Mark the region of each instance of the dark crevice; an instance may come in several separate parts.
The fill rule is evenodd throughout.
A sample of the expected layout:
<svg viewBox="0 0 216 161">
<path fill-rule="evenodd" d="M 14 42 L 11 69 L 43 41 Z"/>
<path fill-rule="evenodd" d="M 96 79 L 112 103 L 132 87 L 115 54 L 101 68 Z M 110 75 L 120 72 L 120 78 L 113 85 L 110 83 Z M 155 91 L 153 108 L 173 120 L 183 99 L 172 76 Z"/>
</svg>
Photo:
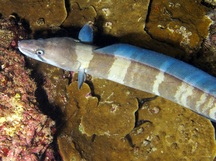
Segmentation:
<svg viewBox="0 0 216 161">
<path fill-rule="evenodd" d="M 147 102 L 151 101 L 157 98 L 159 96 L 156 96 L 148 98 L 143 98 L 141 99 L 137 98 L 139 106 L 138 105 L 139 110 L 143 105 L 144 104 Z"/>
<path fill-rule="evenodd" d="M 215 6 L 211 4 L 206 2 L 203 0 L 201 2 L 201 4 L 207 7 L 208 8 L 215 9 Z"/>
<path fill-rule="evenodd" d="M 101 96 L 100 95 L 95 93 L 93 82 L 89 80 L 86 80 L 85 83 L 87 83 L 89 86 L 91 91 L 91 95 L 98 98 L 98 102 L 100 102 L 101 98 Z"/>
<path fill-rule="evenodd" d="M 131 147 L 135 147 L 135 146 L 130 135 L 131 134 L 127 134 L 125 137 L 125 138 L 128 142 Z"/>
<path fill-rule="evenodd" d="M 145 23 L 147 24 L 149 20 L 149 16 L 151 12 L 152 0 L 150 0 L 149 5 L 147 11 Z M 146 28 L 144 28 L 144 29 L 147 33 Z"/>
<path fill-rule="evenodd" d="M 148 120 L 142 120 L 144 119 L 140 120 L 139 119 L 139 114 L 138 116 L 139 109 L 141 109 L 143 105 L 147 102 L 151 101 L 157 98 L 159 96 L 154 96 L 154 97 L 139 99 L 137 97 L 138 103 L 138 109 L 135 113 L 135 127 L 138 127 L 143 124 L 147 122 L 151 122 L 150 123 L 152 122 Z"/>
<path fill-rule="evenodd" d="M 71 6 L 70 0 L 65 0 L 65 6 L 67 13 L 68 14 L 69 14 L 71 10 L 70 6 Z"/>
<path fill-rule="evenodd" d="M 45 90 L 44 91 L 43 84 L 44 82 L 43 75 L 39 73 L 37 73 L 34 69 L 31 74 L 32 79 L 33 78 L 37 85 L 37 88 L 35 92 L 36 99 L 38 103 L 38 106 L 42 113 L 43 113 L 48 116 L 53 120 L 56 122 L 56 126 L 58 127 L 58 125 L 62 123 L 63 113 L 62 115 L 61 108 L 56 106 L 49 103 L 48 97 Z"/>
<path fill-rule="evenodd" d="M 63 118 L 63 114 L 60 107 L 50 104 L 46 92 L 43 87 L 44 80 L 44 76 L 35 70 L 36 68 L 37 70 L 37 65 L 33 68 L 31 64 L 27 59 L 26 62 L 26 66 L 32 70 L 30 77 L 34 79 L 34 81 L 36 84 L 37 88 L 35 92 L 35 95 L 38 107 L 41 112 L 42 113 L 46 115 L 50 118 L 55 121 L 56 132 L 53 137 L 53 142 L 49 145 L 55 152 L 54 154 L 57 161 L 62 161 L 60 154 L 57 152 L 59 151 L 57 141 L 58 132 L 62 130 L 60 129 L 63 128 L 64 121 Z M 40 161 L 45 160 L 46 154 L 45 152 L 39 159 Z"/>
</svg>

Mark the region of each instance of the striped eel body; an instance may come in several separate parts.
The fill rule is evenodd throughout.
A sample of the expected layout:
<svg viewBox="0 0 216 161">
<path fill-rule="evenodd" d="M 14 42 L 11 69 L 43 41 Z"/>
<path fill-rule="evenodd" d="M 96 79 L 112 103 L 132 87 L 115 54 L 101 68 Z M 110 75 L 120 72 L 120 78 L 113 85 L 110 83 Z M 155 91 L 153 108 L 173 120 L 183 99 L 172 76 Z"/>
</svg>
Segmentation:
<svg viewBox="0 0 216 161">
<path fill-rule="evenodd" d="M 68 71 L 78 71 L 78 78 L 79 86 L 80 88 L 85 78 L 85 73 L 89 74 L 95 77 L 99 77 L 113 81 L 133 88 L 155 94 L 177 103 L 190 109 L 216 122 L 216 78 L 190 65 L 178 60 L 162 54 L 130 45 L 126 44 L 116 44 L 97 49 L 97 47 L 83 43 L 81 43 L 77 40 L 66 37 L 61 38 L 54 38 L 34 40 L 23 40 L 18 43 L 19 50 L 25 55 L 37 60 L 50 64 Z"/>
</svg>

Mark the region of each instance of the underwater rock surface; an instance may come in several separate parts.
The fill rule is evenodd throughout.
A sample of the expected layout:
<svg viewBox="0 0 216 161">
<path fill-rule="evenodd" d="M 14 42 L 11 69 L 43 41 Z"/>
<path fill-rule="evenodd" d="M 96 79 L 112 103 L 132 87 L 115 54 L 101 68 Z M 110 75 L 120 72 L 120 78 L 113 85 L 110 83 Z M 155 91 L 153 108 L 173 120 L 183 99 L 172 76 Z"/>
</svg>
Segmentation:
<svg viewBox="0 0 216 161">
<path fill-rule="evenodd" d="M 53 27 L 55 28 L 60 26 L 67 16 L 67 14 L 65 6 L 65 1 L 63 0 L 55 0 L 49 1 L 51 0 L 39 1 L 26 0 L 18 1 L 19 0 L 10 1 L 0 0 L 0 13 L 4 16 L 8 16 L 15 13 L 16 14 L 26 21 L 27 19 L 27 23 L 31 26 L 30 27 L 33 31 L 40 30 Z"/>
<path fill-rule="evenodd" d="M 94 78 L 92 81 L 94 88 L 95 96 L 91 96 L 91 91 L 88 85 L 85 83 L 79 91 L 77 87 L 77 81 L 70 84 L 67 89 L 68 95 L 68 104 L 66 105 L 65 114 L 66 123 L 58 138 L 59 149 L 64 161 L 68 161 L 72 158 L 75 160 L 81 160 L 81 159 L 98 161 L 113 160 L 143 160 L 147 161 L 158 160 L 199 160 L 212 161 L 215 155 L 216 150 L 216 146 L 214 138 L 214 128 L 209 120 L 198 115 L 189 110 L 182 107 L 176 104 L 159 97 L 149 102 L 146 102 L 142 107 L 138 109 L 138 103 L 136 98 L 148 98 L 153 97 L 152 95 L 123 86 L 113 82 Z"/>
<path fill-rule="evenodd" d="M 139 1 L 128 0 L 123 3 L 122 2 L 117 0 L 106 1 L 102 1 L 88 0 L 90 1 L 82 0 L 78 1 L 74 0 L 70 0 L 70 5 L 71 11 L 68 16 L 66 20 L 63 24 L 63 26 L 68 26 L 72 24 L 76 26 L 83 26 L 86 22 L 90 21 L 94 22 L 95 20 L 100 21 L 98 25 L 101 28 L 98 30 L 103 30 L 103 34 L 108 34 L 110 35 L 119 37 L 124 36 L 128 33 L 131 33 L 144 31 L 145 23 L 149 5 L 150 0 L 141 0 L 143 1 L 137 0 Z M 124 14 L 124 16 L 121 15 Z M 73 16 L 76 15 L 78 16 Z M 82 17 L 81 19 L 79 18 Z"/>
<path fill-rule="evenodd" d="M 216 10 L 214 9 L 208 12 L 208 16 L 211 18 L 212 22 L 209 29 L 209 33 L 208 36 L 203 43 L 203 47 L 200 51 L 199 57 L 196 60 L 195 58 L 193 63 L 198 65 L 198 67 L 203 69 L 206 71 L 207 71 L 213 75 L 216 76 L 216 33 Z"/>
<path fill-rule="evenodd" d="M 208 29 L 211 23 L 211 21 L 206 14 L 208 8 L 203 6 L 200 1 L 188 0 L 178 1 L 180 0 L 166 0 L 162 2 L 159 0 L 154 0 L 151 4 L 151 11 L 148 18 L 149 20 L 146 25 L 146 29 L 148 33 L 155 39 L 159 40 L 159 41 L 167 43 L 183 49 L 186 53 L 192 53 L 196 52 L 201 48 L 201 44 L 208 35 Z"/>
</svg>

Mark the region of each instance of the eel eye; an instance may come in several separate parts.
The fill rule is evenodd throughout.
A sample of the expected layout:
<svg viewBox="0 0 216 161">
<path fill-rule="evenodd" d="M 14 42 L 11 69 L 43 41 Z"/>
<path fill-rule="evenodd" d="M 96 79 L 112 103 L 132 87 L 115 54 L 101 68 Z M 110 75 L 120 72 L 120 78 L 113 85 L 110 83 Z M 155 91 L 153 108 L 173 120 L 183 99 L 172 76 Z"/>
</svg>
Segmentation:
<svg viewBox="0 0 216 161">
<path fill-rule="evenodd" d="M 37 51 L 36 49 L 36 54 L 39 55 L 39 56 L 44 54 L 44 50 L 40 49 L 38 49 Z"/>
</svg>

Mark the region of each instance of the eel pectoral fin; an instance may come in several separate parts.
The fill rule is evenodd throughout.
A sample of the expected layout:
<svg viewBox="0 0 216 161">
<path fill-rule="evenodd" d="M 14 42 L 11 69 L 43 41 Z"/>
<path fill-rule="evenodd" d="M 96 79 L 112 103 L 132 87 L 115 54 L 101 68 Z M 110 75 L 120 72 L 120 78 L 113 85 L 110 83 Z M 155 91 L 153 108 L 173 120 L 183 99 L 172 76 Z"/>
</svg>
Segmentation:
<svg viewBox="0 0 216 161">
<path fill-rule="evenodd" d="M 85 68 L 79 68 L 78 73 L 78 89 L 80 89 L 83 83 L 86 79 L 86 77 Z"/>
</svg>

